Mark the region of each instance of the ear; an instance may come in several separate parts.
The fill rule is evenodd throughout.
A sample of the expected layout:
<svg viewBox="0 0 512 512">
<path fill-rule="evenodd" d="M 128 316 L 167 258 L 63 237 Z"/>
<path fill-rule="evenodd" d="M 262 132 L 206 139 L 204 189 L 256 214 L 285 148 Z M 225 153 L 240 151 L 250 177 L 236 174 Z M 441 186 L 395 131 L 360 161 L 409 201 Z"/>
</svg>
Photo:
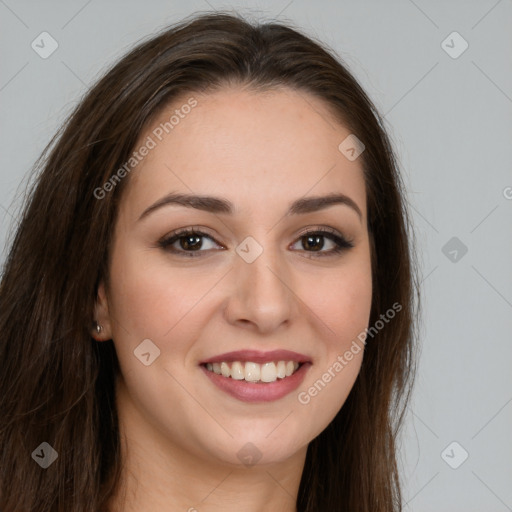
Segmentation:
<svg viewBox="0 0 512 512">
<path fill-rule="evenodd" d="M 112 338 L 111 326 L 107 296 L 103 280 L 99 285 L 96 302 L 94 308 L 94 315 L 93 324 L 91 332 L 92 337 L 97 341 L 106 341 Z M 97 331 L 97 327 L 98 323 L 101 327 L 100 333 Z"/>
</svg>

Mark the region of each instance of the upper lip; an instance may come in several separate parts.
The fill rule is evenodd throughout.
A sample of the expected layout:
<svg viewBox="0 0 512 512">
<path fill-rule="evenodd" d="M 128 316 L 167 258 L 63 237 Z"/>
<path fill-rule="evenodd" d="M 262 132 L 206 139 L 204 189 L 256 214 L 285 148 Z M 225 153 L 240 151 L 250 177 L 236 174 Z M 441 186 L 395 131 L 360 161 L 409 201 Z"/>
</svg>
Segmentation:
<svg viewBox="0 0 512 512">
<path fill-rule="evenodd" d="M 295 361 L 301 363 L 311 362 L 311 359 L 306 355 L 287 350 L 276 350 L 265 352 L 254 350 L 242 350 L 225 353 L 206 359 L 199 364 L 215 363 L 241 361 L 263 364 L 268 362 L 283 361 Z"/>
</svg>

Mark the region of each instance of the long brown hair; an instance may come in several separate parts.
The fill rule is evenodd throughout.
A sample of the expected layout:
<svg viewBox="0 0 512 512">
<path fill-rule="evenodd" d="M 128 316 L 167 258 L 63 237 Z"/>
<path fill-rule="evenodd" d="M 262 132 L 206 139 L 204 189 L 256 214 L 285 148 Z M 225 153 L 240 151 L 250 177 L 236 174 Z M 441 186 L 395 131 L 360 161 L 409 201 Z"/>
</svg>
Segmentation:
<svg viewBox="0 0 512 512">
<path fill-rule="evenodd" d="M 97 344 L 90 335 L 99 281 L 108 279 L 110 244 L 120 198 L 129 176 L 100 198 L 93 192 L 107 182 L 128 159 L 142 130 L 171 101 L 184 93 L 212 91 L 227 84 L 238 84 L 258 89 L 286 86 L 321 98 L 341 122 L 366 145 L 362 158 L 367 191 L 368 227 L 372 243 L 373 298 L 370 322 L 373 326 L 395 302 L 402 308 L 393 320 L 367 340 L 362 367 L 350 395 L 334 421 L 309 445 L 297 502 L 298 512 L 330 511 L 393 512 L 401 509 L 400 488 L 396 440 L 410 392 L 415 363 L 417 282 L 404 189 L 384 123 L 369 98 L 334 53 L 289 26 L 277 23 L 251 24 L 234 14 L 214 13 L 189 18 L 144 41 L 122 58 L 90 89 L 36 162 L 33 182 L 3 269 L 0 292 L 0 509 L 4 512 L 87 512 L 104 509 L 110 497 L 117 491 L 121 472 L 119 431 L 114 396 L 114 385 L 119 366 L 112 341 Z M 58 458 L 46 470 L 37 465 L 30 454 L 45 441 L 58 453 Z"/>
</svg>

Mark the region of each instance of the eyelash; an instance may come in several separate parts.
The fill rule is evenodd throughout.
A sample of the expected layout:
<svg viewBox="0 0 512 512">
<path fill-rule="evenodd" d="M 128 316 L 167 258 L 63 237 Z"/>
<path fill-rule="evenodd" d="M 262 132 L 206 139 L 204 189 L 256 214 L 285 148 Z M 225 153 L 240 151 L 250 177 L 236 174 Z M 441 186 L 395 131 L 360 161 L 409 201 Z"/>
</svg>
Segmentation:
<svg viewBox="0 0 512 512">
<path fill-rule="evenodd" d="M 318 228 L 320 229 L 307 231 L 301 234 L 297 240 L 298 241 L 302 238 L 309 236 L 321 236 L 329 239 L 336 244 L 336 247 L 328 251 L 303 251 L 312 253 L 312 256 L 307 256 L 308 258 L 325 257 L 334 256 L 344 251 L 354 247 L 354 243 L 330 228 Z M 200 253 L 208 252 L 203 250 L 192 251 L 178 250 L 171 247 L 175 242 L 188 236 L 192 236 L 205 237 L 210 239 L 218 245 L 221 245 L 209 235 L 197 229 L 191 228 L 185 228 L 176 231 L 163 238 L 158 242 L 158 246 L 167 251 L 183 257 L 201 257 Z"/>
</svg>

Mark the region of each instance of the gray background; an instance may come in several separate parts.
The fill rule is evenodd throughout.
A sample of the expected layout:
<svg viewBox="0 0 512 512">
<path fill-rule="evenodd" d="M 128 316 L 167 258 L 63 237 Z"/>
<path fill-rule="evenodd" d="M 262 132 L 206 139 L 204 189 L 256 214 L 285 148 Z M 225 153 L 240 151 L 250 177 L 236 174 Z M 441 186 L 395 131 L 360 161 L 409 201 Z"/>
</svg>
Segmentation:
<svg viewBox="0 0 512 512">
<path fill-rule="evenodd" d="M 32 164 L 80 97 L 107 66 L 141 38 L 193 12 L 233 8 L 251 17 L 291 21 L 338 52 L 385 116 L 408 188 L 421 261 L 423 301 L 422 350 L 416 386 L 404 433 L 401 455 L 406 511 L 490 512 L 512 510 L 512 400 L 511 355 L 512 310 L 511 231 L 512 207 L 512 0 L 452 1 L 401 0 L 381 2 L 280 0 L 275 2 L 161 1 L 30 1 L 0 0 L 1 73 L 0 78 L 0 240 L 5 258 L 4 246 L 9 227 L 15 226 L 18 199 Z M 60 46 L 49 58 L 43 60 L 30 45 L 42 31 L 48 31 Z M 470 46 L 455 59 L 444 50 L 459 53 L 463 41 L 446 37 L 456 30 Z M 465 450 L 470 455 L 461 465 Z"/>
</svg>

